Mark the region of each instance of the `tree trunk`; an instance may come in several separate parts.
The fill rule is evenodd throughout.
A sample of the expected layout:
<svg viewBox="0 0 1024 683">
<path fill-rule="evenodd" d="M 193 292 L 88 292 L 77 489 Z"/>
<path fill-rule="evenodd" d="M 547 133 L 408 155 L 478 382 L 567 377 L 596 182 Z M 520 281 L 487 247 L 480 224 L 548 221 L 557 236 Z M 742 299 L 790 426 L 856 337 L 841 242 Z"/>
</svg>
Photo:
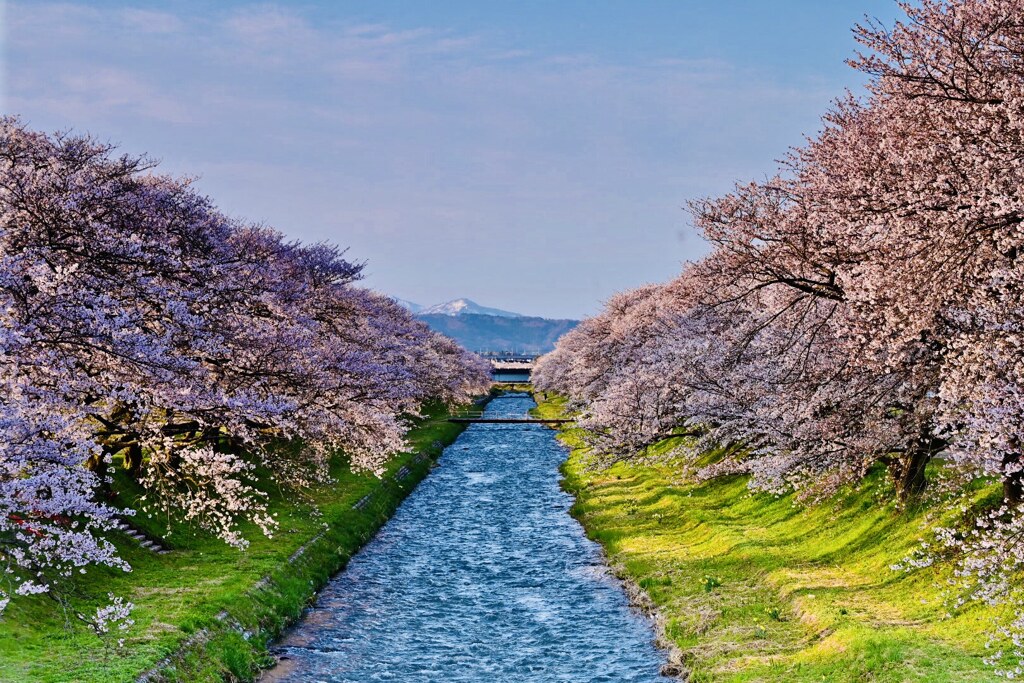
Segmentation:
<svg viewBox="0 0 1024 683">
<path fill-rule="evenodd" d="M 896 460 L 897 466 L 897 471 L 892 473 L 896 488 L 898 498 L 901 503 L 905 503 L 912 499 L 919 497 L 926 490 L 927 482 L 925 474 L 926 467 L 932 456 L 932 450 L 925 444 L 918 442 L 903 457 Z"/>
<path fill-rule="evenodd" d="M 93 454 L 85 463 L 86 468 L 100 476 L 105 475 L 107 466 L 104 456 L 104 452 L 100 454 Z"/>
<path fill-rule="evenodd" d="M 105 450 L 102 454 L 93 454 L 86 462 L 86 468 L 95 473 L 99 481 L 98 489 L 102 497 L 110 498 L 112 492 L 108 480 L 109 472 L 109 468 L 106 460 L 107 454 Z"/>
<path fill-rule="evenodd" d="M 945 445 L 944 441 L 935 437 L 932 433 L 929 426 L 924 426 L 918 436 L 901 456 L 893 460 L 888 467 L 893 478 L 899 502 L 903 504 L 921 495 L 927 487 L 927 480 L 925 474 L 927 465 L 935 454 L 941 450 Z"/>
<path fill-rule="evenodd" d="M 1006 505 L 1015 507 L 1024 503 L 1024 471 L 1018 470 L 1004 474 L 1003 481 L 1003 501 Z M 1004 467 L 1016 464 L 1020 462 L 1020 455 L 1005 455 L 1003 461 Z"/>
<path fill-rule="evenodd" d="M 137 441 L 129 446 L 126 451 L 124 460 L 125 466 L 131 476 L 136 478 L 141 474 L 143 455 L 141 446 Z"/>
</svg>

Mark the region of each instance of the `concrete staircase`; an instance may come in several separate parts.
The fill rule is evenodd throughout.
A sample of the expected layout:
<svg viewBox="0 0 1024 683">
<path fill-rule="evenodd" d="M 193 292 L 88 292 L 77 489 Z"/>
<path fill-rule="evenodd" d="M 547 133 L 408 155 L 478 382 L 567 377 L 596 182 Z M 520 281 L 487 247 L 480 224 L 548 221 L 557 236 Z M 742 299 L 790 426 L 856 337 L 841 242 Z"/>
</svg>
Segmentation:
<svg viewBox="0 0 1024 683">
<path fill-rule="evenodd" d="M 141 547 L 161 555 L 171 552 L 158 542 L 132 526 L 125 519 L 120 519 L 115 527 L 129 537 L 136 541 Z"/>
</svg>

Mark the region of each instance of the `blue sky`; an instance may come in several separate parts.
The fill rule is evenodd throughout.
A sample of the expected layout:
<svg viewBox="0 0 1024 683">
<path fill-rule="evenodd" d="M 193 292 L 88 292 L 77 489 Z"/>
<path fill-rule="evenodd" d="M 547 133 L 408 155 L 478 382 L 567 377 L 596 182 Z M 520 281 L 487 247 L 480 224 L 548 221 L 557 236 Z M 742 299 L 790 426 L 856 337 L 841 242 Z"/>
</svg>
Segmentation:
<svg viewBox="0 0 1024 683">
<path fill-rule="evenodd" d="M 425 305 L 465 295 L 489 306 L 554 317 L 591 314 L 614 292 L 673 276 L 685 260 L 700 257 L 705 247 L 689 227 L 686 200 L 728 191 L 734 182 L 770 175 L 787 149 L 818 129 L 820 116 L 844 88 L 859 89 L 862 79 L 842 62 L 856 49 L 849 28 L 868 14 L 890 24 L 899 12 L 891 0 L 668 2 L 410 1 L 262 3 L 181 1 L 177 2 L 2 3 L 3 56 L 0 111 L 19 114 L 30 126 L 48 131 L 73 128 L 159 159 L 164 172 L 198 177 L 197 186 L 231 215 L 264 222 L 302 240 L 327 240 L 349 247 L 353 258 L 368 261 L 366 285 Z"/>
</svg>

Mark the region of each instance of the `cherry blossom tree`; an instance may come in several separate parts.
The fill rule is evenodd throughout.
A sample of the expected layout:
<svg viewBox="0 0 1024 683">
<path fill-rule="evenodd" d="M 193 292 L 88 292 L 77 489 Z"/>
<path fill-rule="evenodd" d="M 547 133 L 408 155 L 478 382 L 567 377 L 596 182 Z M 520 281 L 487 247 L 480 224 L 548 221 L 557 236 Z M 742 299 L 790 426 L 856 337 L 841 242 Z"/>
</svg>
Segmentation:
<svg viewBox="0 0 1024 683">
<path fill-rule="evenodd" d="M 275 526 L 254 476 L 261 465 L 287 487 L 326 481 L 329 455 L 343 449 L 354 467 L 380 472 L 387 457 L 404 448 L 403 435 L 424 401 L 462 402 L 490 381 L 482 361 L 429 330 L 388 299 L 356 286 L 362 266 L 331 245 L 290 243 L 274 230 L 229 220 L 187 182 L 155 174 L 146 159 L 114 155 L 112 148 L 83 136 L 39 134 L 10 118 L 0 120 L 0 309 L 0 558 L 7 566 L 10 587 L 1 595 L 52 591 L 64 576 L 93 563 L 129 569 L 107 537 L 119 516 L 133 512 L 110 504 L 114 457 L 149 490 L 143 505 L 191 519 L 235 546 L 247 545 L 238 524 L 248 520 L 270 534 Z"/>
<path fill-rule="evenodd" d="M 713 254 L 689 267 L 673 284 L 620 295 L 602 314 L 566 337 L 537 370 L 541 386 L 566 392 L 592 432 L 591 447 L 625 456 L 666 433 L 702 429 L 706 440 L 737 444 L 731 455 L 702 473 L 748 472 L 753 486 L 775 491 L 797 488 L 820 496 L 856 479 L 878 462 L 887 465 L 901 499 L 923 492 L 925 467 L 936 454 L 963 479 L 987 475 L 1003 481 L 1003 506 L 982 515 L 967 533 L 950 533 L 944 538 L 960 555 L 959 573 L 975 598 L 997 602 L 1010 599 L 1006 587 L 1021 568 L 1024 485 L 1024 370 L 1024 271 L 1022 267 L 1024 160 L 1024 7 L 1019 0 L 926 0 L 901 4 L 908 18 L 889 29 L 870 23 L 854 31 L 866 50 L 850 63 L 870 76 L 866 98 L 843 97 L 825 117 L 823 130 L 787 158 L 778 177 L 691 205 L 696 223 L 713 247 Z M 1006 627 L 1011 659 L 1024 655 L 1023 617 Z M 1006 671 L 1020 673 L 1020 665 L 1011 661 Z"/>
</svg>

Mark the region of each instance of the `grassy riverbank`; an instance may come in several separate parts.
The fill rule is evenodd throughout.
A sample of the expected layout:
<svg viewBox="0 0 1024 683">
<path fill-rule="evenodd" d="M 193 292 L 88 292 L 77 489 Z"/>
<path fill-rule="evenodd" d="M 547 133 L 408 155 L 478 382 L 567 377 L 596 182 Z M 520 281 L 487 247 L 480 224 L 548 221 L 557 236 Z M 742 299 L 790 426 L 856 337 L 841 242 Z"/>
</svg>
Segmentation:
<svg viewBox="0 0 1024 683">
<path fill-rule="evenodd" d="M 664 637 L 678 648 L 694 682 L 719 681 L 892 681 L 1002 681 L 982 661 L 994 613 L 977 607 L 948 617 L 941 590 L 950 568 L 935 567 L 904 574 L 889 568 L 912 552 L 933 521 L 928 508 L 899 512 L 889 503 L 891 491 L 881 474 L 869 479 L 860 487 L 814 507 L 797 506 L 792 497 L 750 493 L 743 477 L 729 477 L 701 484 L 680 480 L 679 468 L 667 463 L 645 466 L 619 464 L 602 472 L 588 468 L 578 433 L 567 429 L 560 436 L 573 450 L 564 467 L 565 487 L 578 498 L 573 511 L 624 578 L 642 587 L 660 611 Z M 561 413 L 560 401 L 542 401 L 537 412 L 549 418 Z M 666 441 L 659 449 L 663 455 L 676 445 Z"/>
<path fill-rule="evenodd" d="M 47 597 L 14 600 L 0 619 L 0 682 L 101 683 L 127 682 L 154 668 L 160 671 L 150 680 L 193 681 L 248 680 L 269 661 L 265 644 L 299 615 L 314 593 L 334 573 L 376 532 L 405 496 L 428 471 L 433 458 L 464 429 L 446 421 L 447 412 L 433 408 L 408 435 L 411 450 L 392 461 L 384 478 L 353 474 L 340 456 L 333 463 L 334 484 L 311 492 L 306 500 L 278 490 L 268 490 L 280 528 L 271 540 L 252 527 L 244 530 L 252 545 L 242 553 L 211 537 L 175 524 L 165 543 L 173 552 L 158 556 L 124 536 L 117 545 L 134 570 L 130 573 L 92 569 L 77 581 L 73 605 L 84 612 L 105 603 L 108 591 L 135 603 L 135 625 L 128 633 L 123 647 L 104 643 L 71 614 L 66 615 Z M 167 529 L 166 521 L 141 517 L 131 523 L 154 538 L 163 538 Z M 352 506 L 369 494 L 373 495 L 360 510 Z"/>
</svg>

